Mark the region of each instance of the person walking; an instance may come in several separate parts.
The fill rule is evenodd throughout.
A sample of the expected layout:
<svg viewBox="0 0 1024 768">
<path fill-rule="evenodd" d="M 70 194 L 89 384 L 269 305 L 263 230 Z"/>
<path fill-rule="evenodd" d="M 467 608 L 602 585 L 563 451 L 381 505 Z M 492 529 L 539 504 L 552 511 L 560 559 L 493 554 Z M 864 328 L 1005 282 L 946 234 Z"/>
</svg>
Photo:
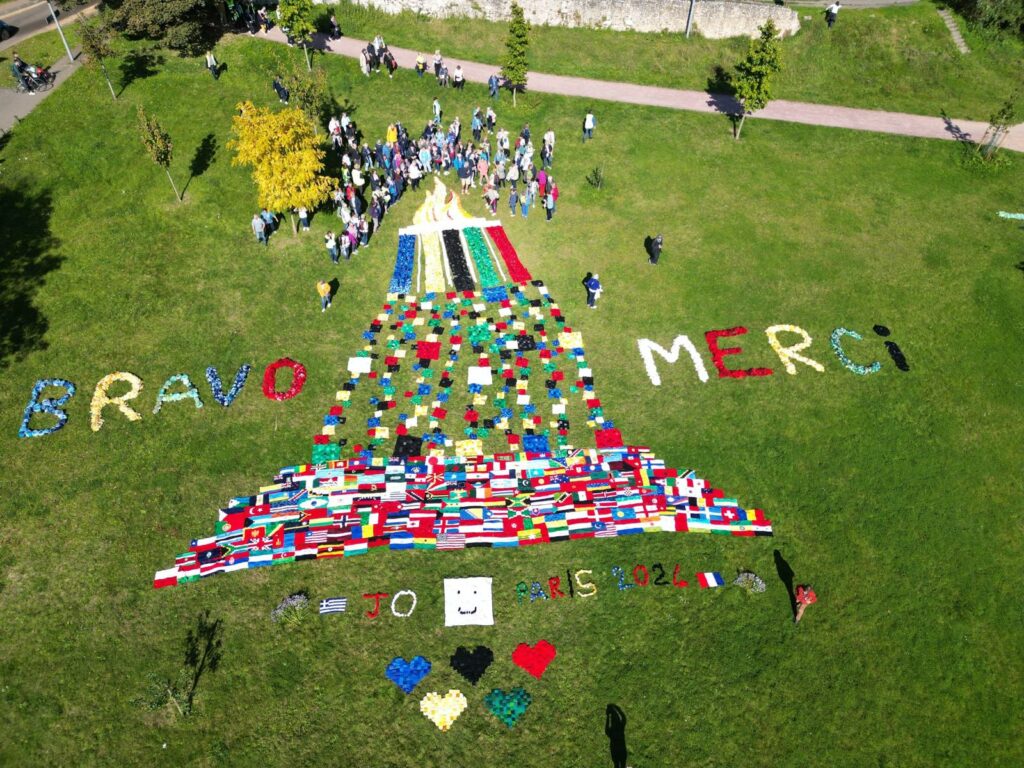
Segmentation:
<svg viewBox="0 0 1024 768">
<path fill-rule="evenodd" d="M 427 67 L 426 57 L 422 53 L 418 53 L 415 64 L 415 70 L 419 78 L 423 77 Z"/>
<path fill-rule="evenodd" d="M 588 273 L 587 277 L 584 279 L 583 284 L 587 292 L 587 303 L 588 307 L 594 309 L 599 298 L 603 290 L 597 273 Z"/>
<path fill-rule="evenodd" d="M 593 132 L 596 126 L 596 118 L 592 112 L 589 109 L 583 121 L 583 142 L 585 143 L 587 139 L 593 139 Z"/>
<path fill-rule="evenodd" d="M 832 29 L 837 19 L 838 13 L 841 7 L 840 0 L 836 0 L 826 8 L 826 22 L 829 29 Z"/>
<path fill-rule="evenodd" d="M 649 263 L 653 265 L 658 265 L 663 244 L 663 236 L 659 233 L 651 242 L 650 246 Z"/>
<path fill-rule="evenodd" d="M 435 78 L 440 79 L 441 70 L 443 65 L 443 58 L 439 49 L 438 48 L 435 52 L 433 59 L 433 66 L 435 74 Z"/>
<path fill-rule="evenodd" d="M 261 211 L 260 216 L 265 224 L 266 232 L 268 236 L 276 231 L 277 227 L 277 218 L 275 214 L 271 213 L 268 209 L 265 208 Z"/>
<path fill-rule="evenodd" d="M 516 186 L 514 184 L 510 187 L 509 196 L 509 206 L 511 214 L 511 217 L 516 217 L 517 207 L 519 201 L 519 197 Z"/>
<path fill-rule="evenodd" d="M 321 311 L 324 312 L 331 306 L 332 300 L 330 284 L 324 280 L 319 280 L 316 284 L 316 289 L 321 301 Z"/>
<path fill-rule="evenodd" d="M 219 64 L 216 59 L 212 50 L 207 51 L 205 59 L 207 68 L 215 81 L 219 79 Z"/>
<path fill-rule="evenodd" d="M 334 233 L 332 231 L 328 231 L 325 236 L 325 246 L 333 264 L 339 264 L 339 254 L 337 240 Z"/>
<path fill-rule="evenodd" d="M 463 90 L 465 82 L 463 71 L 461 65 L 457 65 L 453 74 L 453 85 L 456 90 Z"/>
<path fill-rule="evenodd" d="M 263 243 L 266 247 L 268 244 L 268 240 L 266 230 L 266 224 L 258 212 L 253 217 L 251 224 L 251 227 L 256 237 L 258 243 Z"/>
<path fill-rule="evenodd" d="M 442 109 L 438 98 L 435 97 L 433 101 L 432 106 L 433 120 L 436 125 L 440 125 L 442 117 Z"/>
<path fill-rule="evenodd" d="M 490 98 L 495 99 L 498 97 L 500 82 L 498 73 L 493 73 L 488 80 L 488 85 Z"/>
<path fill-rule="evenodd" d="M 811 585 L 797 585 L 796 592 L 797 610 L 794 619 L 794 623 L 799 623 L 807 606 L 815 603 L 817 599 Z"/>
<path fill-rule="evenodd" d="M 331 29 L 331 39 L 336 40 L 340 39 L 342 35 L 341 30 L 335 15 L 332 14 L 329 21 Z"/>
</svg>

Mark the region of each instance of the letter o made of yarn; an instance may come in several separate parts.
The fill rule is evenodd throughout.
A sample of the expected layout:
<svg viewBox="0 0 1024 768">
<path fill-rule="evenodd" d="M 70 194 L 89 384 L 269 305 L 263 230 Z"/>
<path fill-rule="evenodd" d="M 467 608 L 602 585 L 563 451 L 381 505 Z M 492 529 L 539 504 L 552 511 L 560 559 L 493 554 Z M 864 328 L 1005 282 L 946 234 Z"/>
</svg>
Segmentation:
<svg viewBox="0 0 1024 768">
<path fill-rule="evenodd" d="M 307 370 L 304 365 L 289 358 L 282 358 L 268 365 L 265 370 L 262 385 L 263 394 L 269 399 L 277 401 L 284 401 L 295 397 L 302 391 L 307 377 Z M 290 368 L 293 372 L 293 377 L 291 385 L 286 391 L 282 392 L 276 389 L 276 377 L 278 370 L 285 367 Z"/>
</svg>

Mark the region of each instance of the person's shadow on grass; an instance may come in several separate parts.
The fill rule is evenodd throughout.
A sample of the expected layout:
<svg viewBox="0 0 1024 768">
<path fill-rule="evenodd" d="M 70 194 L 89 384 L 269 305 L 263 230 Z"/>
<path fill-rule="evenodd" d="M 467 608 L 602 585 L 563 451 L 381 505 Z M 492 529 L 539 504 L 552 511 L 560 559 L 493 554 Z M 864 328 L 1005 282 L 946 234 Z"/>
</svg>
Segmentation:
<svg viewBox="0 0 1024 768">
<path fill-rule="evenodd" d="M 797 604 L 794 589 L 794 571 L 778 549 L 775 549 L 773 553 L 776 568 L 778 576 L 786 588 L 789 597 L 792 615 L 796 616 Z"/>
<path fill-rule="evenodd" d="M 334 298 L 336 297 L 340 289 L 340 281 L 337 277 L 333 277 L 328 283 L 330 290 L 330 301 L 333 303 Z"/>
<path fill-rule="evenodd" d="M 606 709 L 606 716 L 605 733 L 609 740 L 610 753 L 614 768 L 626 768 L 627 750 L 625 735 L 625 729 L 627 721 L 625 714 L 616 704 L 610 703 Z"/>
</svg>

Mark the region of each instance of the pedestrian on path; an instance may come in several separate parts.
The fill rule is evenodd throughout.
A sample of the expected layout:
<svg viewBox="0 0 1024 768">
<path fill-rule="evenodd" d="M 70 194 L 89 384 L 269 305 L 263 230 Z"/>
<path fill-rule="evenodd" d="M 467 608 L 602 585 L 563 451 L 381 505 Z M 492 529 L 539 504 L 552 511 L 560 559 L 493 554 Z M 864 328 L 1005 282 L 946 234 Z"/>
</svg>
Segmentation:
<svg viewBox="0 0 1024 768">
<path fill-rule="evenodd" d="M 599 278 L 598 274 L 589 272 L 582 282 L 587 292 L 587 304 L 589 308 L 596 309 L 596 304 L 603 290 Z"/>
<path fill-rule="evenodd" d="M 330 15 L 331 39 L 336 40 L 340 39 L 342 35 L 341 30 L 335 15 Z"/>
<path fill-rule="evenodd" d="M 461 65 L 457 65 L 453 74 L 453 85 L 456 90 L 463 90 L 465 82 L 463 71 Z"/>
<path fill-rule="evenodd" d="M 794 619 L 794 623 L 799 623 L 807 606 L 816 602 L 816 595 L 810 585 L 797 585 L 796 592 L 797 610 Z"/>
<path fill-rule="evenodd" d="M 435 74 L 435 78 L 440 79 L 440 75 L 443 64 L 443 58 L 439 49 L 438 48 L 435 52 L 433 59 L 433 66 Z"/>
<path fill-rule="evenodd" d="M 650 242 L 649 263 L 653 265 L 657 265 L 659 261 L 663 245 L 663 236 L 659 234 Z"/>
<path fill-rule="evenodd" d="M 328 231 L 325 236 L 325 246 L 333 264 L 339 264 L 339 252 L 336 237 L 332 231 Z"/>
<path fill-rule="evenodd" d="M 266 224 L 258 212 L 253 217 L 251 224 L 251 227 L 256 237 L 258 243 L 263 243 L 266 247 L 268 244 L 268 240 L 266 230 Z"/>
<path fill-rule="evenodd" d="M 321 311 L 324 312 L 331 306 L 332 300 L 330 284 L 324 280 L 319 280 L 316 285 L 317 292 L 321 301 Z"/>
<path fill-rule="evenodd" d="M 216 59 L 212 50 L 206 52 L 206 66 L 215 81 L 219 79 L 220 69 L 219 64 Z"/>
<path fill-rule="evenodd" d="M 592 112 L 589 109 L 583 121 L 583 142 L 585 143 L 587 139 L 593 139 L 593 132 L 597 123 L 596 118 Z"/>
<path fill-rule="evenodd" d="M 841 7 L 841 4 L 839 0 L 835 0 L 831 5 L 826 8 L 826 22 L 829 29 L 832 29 L 837 19 L 838 13 Z"/>
<path fill-rule="evenodd" d="M 427 67 L 426 58 L 421 52 L 417 56 L 415 66 L 415 70 L 419 78 L 423 77 Z"/>
</svg>

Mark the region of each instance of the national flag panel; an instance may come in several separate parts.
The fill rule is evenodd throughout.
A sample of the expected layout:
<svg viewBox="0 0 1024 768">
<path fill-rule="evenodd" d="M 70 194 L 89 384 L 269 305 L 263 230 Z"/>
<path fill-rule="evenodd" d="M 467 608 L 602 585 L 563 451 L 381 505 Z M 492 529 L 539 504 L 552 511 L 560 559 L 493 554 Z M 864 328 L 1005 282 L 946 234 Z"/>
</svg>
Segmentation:
<svg viewBox="0 0 1024 768">
<path fill-rule="evenodd" d="M 643 533 L 715 533 L 740 537 L 772 535 L 771 523 L 760 509 L 746 510 L 690 471 L 669 469 L 646 448 L 626 446 L 606 449 L 567 449 L 549 453 L 511 453 L 492 456 L 350 459 L 284 468 L 275 483 L 254 496 L 233 498 L 217 515 L 213 536 L 192 540 L 189 551 L 177 557 L 173 568 L 157 572 L 154 587 L 171 586 L 214 574 L 293 561 L 358 555 L 377 547 L 399 551 L 415 549 L 448 551 L 470 547 L 531 546 L 578 538 L 606 538 Z M 697 575 L 710 588 L 719 585 L 720 573 Z"/>
</svg>

